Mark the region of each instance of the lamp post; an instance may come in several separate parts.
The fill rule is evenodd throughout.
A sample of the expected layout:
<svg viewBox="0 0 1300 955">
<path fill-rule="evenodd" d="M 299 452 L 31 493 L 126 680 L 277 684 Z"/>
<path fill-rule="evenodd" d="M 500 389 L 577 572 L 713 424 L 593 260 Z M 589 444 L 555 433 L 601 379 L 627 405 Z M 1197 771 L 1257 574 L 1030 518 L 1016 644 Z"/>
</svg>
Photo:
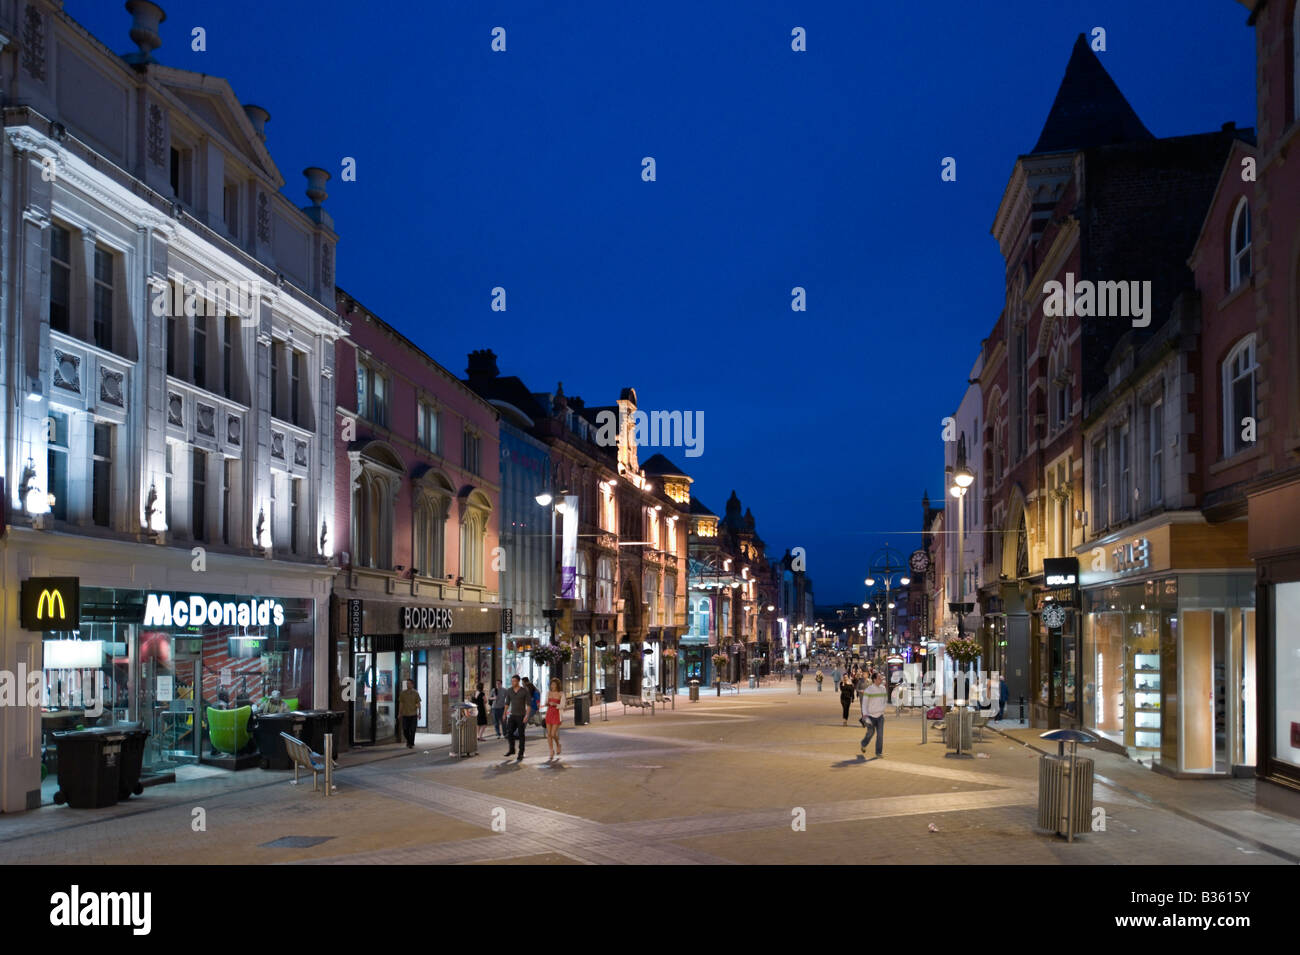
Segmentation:
<svg viewBox="0 0 1300 955">
<path fill-rule="evenodd" d="M 958 639 L 964 639 L 964 616 L 967 611 L 967 607 L 964 597 L 964 498 L 974 479 L 974 475 L 965 465 L 964 454 L 960 454 L 956 469 L 949 469 L 950 484 L 949 492 L 958 502 L 957 552 L 956 556 L 957 578 L 957 600 L 949 604 L 950 611 L 957 614 Z M 954 683 L 954 703 L 957 703 L 956 677 Z M 957 669 L 954 663 L 955 673 Z"/>
</svg>

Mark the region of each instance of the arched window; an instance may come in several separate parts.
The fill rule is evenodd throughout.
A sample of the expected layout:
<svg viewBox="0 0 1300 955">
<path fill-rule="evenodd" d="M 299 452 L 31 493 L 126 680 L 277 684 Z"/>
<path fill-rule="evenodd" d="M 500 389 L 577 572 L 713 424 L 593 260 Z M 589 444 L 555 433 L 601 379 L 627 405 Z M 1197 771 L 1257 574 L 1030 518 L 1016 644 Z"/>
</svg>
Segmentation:
<svg viewBox="0 0 1300 955">
<path fill-rule="evenodd" d="M 1253 442 L 1243 437 L 1243 431 L 1250 437 L 1254 436 L 1256 411 L 1256 362 L 1255 337 L 1253 333 L 1244 337 L 1227 355 L 1222 366 L 1223 457 L 1230 457 L 1252 446 Z"/>
<path fill-rule="evenodd" d="M 1243 196 L 1238 203 L 1233 217 L 1230 241 L 1230 290 L 1238 288 L 1251 275 L 1251 229 L 1249 203 Z"/>
<path fill-rule="evenodd" d="M 1054 434 L 1065 427 L 1071 414 L 1072 397 L 1071 380 L 1068 359 L 1068 352 L 1065 344 L 1063 340 L 1053 348 L 1049 362 L 1050 414 L 1050 432 Z"/>
<path fill-rule="evenodd" d="M 444 575 L 444 534 L 445 506 L 443 501 L 429 494 L 422 494 L 416 507 L 414 525 L 413 567 L 416 574 L 427 577 L 440 578 Z"/>
<path fill-rule="evenodd" d="M 463 503 L 460 531 L 460 554 L 461 574 L 467 584 L 482 585 L 484 581 L 484 548 L 491 503 L 481 491 L 473 490 L 465 499 Z"/>
<path fill-rule="evenodd" d="M 388 570 L 392 567 L 393 519 L 397 494 L 402 481 L 402 464 L 400 458 L 389 448 L 376 441 L 361 451 L 350 452 L 352 483 L 352 562 L 354 566 Z"/>
</svg>

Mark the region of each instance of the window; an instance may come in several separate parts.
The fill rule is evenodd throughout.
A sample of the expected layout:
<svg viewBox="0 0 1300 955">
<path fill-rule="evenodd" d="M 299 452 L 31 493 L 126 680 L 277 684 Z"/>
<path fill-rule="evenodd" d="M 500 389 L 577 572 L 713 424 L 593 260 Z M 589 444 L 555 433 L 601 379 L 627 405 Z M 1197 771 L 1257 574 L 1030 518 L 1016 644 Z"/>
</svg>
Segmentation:
<svg viewBox="0 0 1300 955">
<path fill-rule="evenodd" d="M 176 338 L 177 328 L 177 319 L 168 315 L 166 329 L 166 374 L 176 378 L 176 366 L 177 342 Z"/>
<path fill-rule="evenodd" d="M 169 155 L 169 181 L 174 194 L 177 198 L 181 198 L 181 172 L 182 156 L 180 150 L 172 146 Z"/>
<path fill-rule="evenodd" d="M 92 519 L 97 526 L 107 527 L 111 525 L 112 476 L 112 458 L 114 434 L 115 429 L 112 424 L 95 422 L 93 428 L 92 506 Z"/>
<path fill-rule="evenodd" d="M 113 339 L 113 270 L 114 260 L 112 252 L 97 246 L 94 253 L 94 282 L 93 339 L 96 346 L 111 351 Z"/>
<path fill-rule="evenodd" d="M 221 474 L 222 480 L 222 538 L 225 545 L 230 546 L 232 542 L 232 533 L 233 517 L 232 506 L 233 502 L 232 489 L 235 474 L 234 470 L 239 464 L 238 459 L 226 459 L 223 463 Z"/>
<path fill-rule="evenodd" d="M 1014 460 L 1019 461 L 1027 454 L 1028 436 L 1028 413 L 1027 327 L 1022 325 L 1016 333 L 1015 346 L 1015 361 L 1012 369 L 1015 376 L 1015 433 Z"/>
<path fill-rule="evenodd" d="M 299 553 L 299 522 L 302 478 L 290 478 L 290 493 L 289 526 L 290 552 L 295 555 Z"/>
<path fill-rule="evenodd" d="M 470 508 L 461 524 L 460 533 L 461 574 L 465 583 L 478 585 L 483 583 L 483 551 L 486 526 L 486 514 L 476 509 Z"/>
<path fill-rule="evenodd" d="M 1072 396 L 1068 362 L 1068 353 L 1065 346 L 1062 342 L 1054 351 L 1049 369 L 1050 385 L 1052 397 L 1051 406 L 1051 430 L 1054 434 L 1066 426 L 1070 417 Z"/>
<path fill-rule="evenodd" d="M 270 369 L 271 417 L 280 418 L 280 403 L 279 399 L 280 385 L 280 354 L 281 347 L 278 342 L 272 341 L 270 348 Z"/>
<path fill-rule="evenodd" d="M 1249 205 L 1247 199 L 1244 197 L 1239 200 L 1233 217 L 1230 246 L 1230 290 L 1238 287 L 1251 275 L 1251 229 Z"/>
<path fill-rule="evenodd" d="M 198 314 L 194 319 L 193 348 L 192 354 L 193 382 L 196 387 L 206 388 L 207 341 L 208 337 L 208 318 Z"/>
<path fill-rule="evenodd" d="M 227 316 L 225 322 L 225 333 L 223 345 L 223 393 L 226 398 L 234 399 L 234 383 L 233 376 L 236 365 L 235 350 L 240 328 L 240 320 L 238 316 Z"/>
<path fill-rule="evenodd" d="M 164 510 L 165 523 L 168 529 L 173 528 L 172 515 L 173 489 L 173 446 L 171 442 L 166 442 L 165 453 Z"/>
<path fill-rule="evenodd" d="M 1223 414 L 1223 457 L 1230 457 L 1246 449 L 1250 443 L 1243 437 L 1243 433 L 1256 417 L 1256 395 L 1255 376 L 1256 372 L 1255 335 L 1251 334 L 1242 339 L 1230 352 L 1223 364 L 1222 376 Z"/>
<path fill-rule="evenodd" d="M 70 333 L 71 246 L 71 233 L 66 229 L 53 225 L 51 232 L 50 304 L 49 317 L 51 329 L 64 333 Z"/>
<path fill-rule="evenodd" d="M 1148 480 L 1149 488 L 1148 493 L 1149 501 L 1152 506 L 1160 504 L 1163 500 L 1163 483 L 1164 479 L 1163 462 L 1163 400 L 1157 400 L 1149 407 L 1148 420 L 1149 470 Z"/>
<path fill-rule="evenodd" d="M 440 453 L 439 444 L 438 411 L 435 407 L 425 401 L 417 401 L 417 439 L 420 447 L 435 454 Z"/>
<path fill-rule="evenodd" d="M 644 572 L 643 591 L 643 598 L 647 606 L 647 616 L 646 625 L 650 627 L 659 626 L 658 605 L 658 578 L 657 571 L 652 570 Z"/>
<path fill-rule="evenodd" d="M 47 461 L 49 493 L 54 495 L 54 503 L 51 510 L 55 520 L 67 520 L 69 424 L 68 416 L 61 412 L 50 409 L 48 422 Z"/>
<path fill-rule="evenodd" d="M 614 584 L 613 561 L 609 556 L 600 556 L 597 560 L 597 571 L 595 600 L 596 604 L 595 609 L 597 613 L 609 614 L 613 612 L 613 600 Z"/>
<path fill-rule="evenodd" d="M 1116 463 L 1117 479 L 1114 491 L 1118 495 L 1116 508 L 1111 511 L 1117 514 L 1120 520 L 1126 519 L 1130 516 L 1132 487 L 1130 467 L 1129 430 L 1127 426 L 1120 429 L 1118 436 L 1118 443 L 1116 449 Z"/>
<path fill-rule="evenodd" d="M 575 590 L 576 610 L 585 611 L 590 610 L 591 582 L 591 569 L 590 556 L 584 551 L 580 551 L 577 556 Z"/>
<path fill-rule="evenodd" d="M 300 410 L 300 392 L 302 377 L 303 353 L 293 349 L 290 353 L 290 379 L 289 383 L 290 395 L 290 420 L 296 425 L 301 425 Z"/>
<path fill-rule="evenodd" d="M 191 535 L 195 540 L 203 541 L 207 540 L 206 525 L 206 494 L 207 472 L 207 453 L 201 449 L 193 448 L 191 493 L 192 499 L 192 512 Z"/>
<path fill-rule="evenodd" d="M 1109 525 L 1109 508 L 1107 470 L 1108 466 L 1106 442 L 1104 438 L 1093 444 L 1093 483 L 1092 504 L 1093 508 L 1092 523 L 1095 532 Z"/>
<path fill-rule="evenodd" d="M 692 635 L 698 637 L 708 637 L 710 633 L 710 625 L 711 609 L 710 598 L 706 596 L 700 596 L 693 600 L 691 606 L 691 619 L 690 626 Z"/>
<path fill-rule="evenodd" d="M 367 451 L 359 455 L 361 470 L 353 486 L 352 507 L 352 563 L 356 566 L 388 570 L 392 565 L 392 533 L 396 494 L 400 484 L 400 462 L 383 450 Z"/>
<path fill-rule="evenodd" d="M 676 614 L 676 589 L 677 581 L 676 577 L 670 574 L 666 574 L 664 580 L 664 598 L 663 602 L 664 612 L 663 626 L 677 626 Z"/>
<path fill-rule="evenodd" d="M 427 494 L 422 496 L 415 512 L 414 570 L 416 574 L 428 577 L 441 578 L 444 574 L 444 501 Z"/>
<path fill-rule="evenodd" d="M 464 433 L 463 444 L 463 465 L 466 470 L 475 475 L 480 474 L 480 448 L 481 440 L 479 435 L 467 429 Z"/>
<path fill-rule="evenodd" d="M 386 409 L 387 405 L 387 395 L 386 382 L 382 374 L 362 363 L 357 364 L 357 410 L 359 415 L 376 424 L 386 427 L 387 421 Z"/>
</svg>

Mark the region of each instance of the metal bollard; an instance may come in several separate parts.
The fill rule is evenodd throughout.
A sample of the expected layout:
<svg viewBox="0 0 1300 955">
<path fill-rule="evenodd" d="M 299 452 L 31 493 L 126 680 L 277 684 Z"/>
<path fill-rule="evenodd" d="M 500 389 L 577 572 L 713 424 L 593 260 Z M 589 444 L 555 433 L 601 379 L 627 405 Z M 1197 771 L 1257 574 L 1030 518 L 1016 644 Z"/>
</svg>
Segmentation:
<svg viewBox="0 0 1300 955">
<path fill-rule="evenodd" d="M 325 767 L 324 771 L 325 781 L 325 797 L 329 797 L 333 788 L 332 779 L 333 745 L 333 733 L 327 733 L 324 737 L 324 757 Z"/>
<path fill-rule="evenodd" d="M 1019 697 L 1019 722 L 1025 723 L 1025 707 L 1026 701 L 1023 695 Z"/>
</svg>

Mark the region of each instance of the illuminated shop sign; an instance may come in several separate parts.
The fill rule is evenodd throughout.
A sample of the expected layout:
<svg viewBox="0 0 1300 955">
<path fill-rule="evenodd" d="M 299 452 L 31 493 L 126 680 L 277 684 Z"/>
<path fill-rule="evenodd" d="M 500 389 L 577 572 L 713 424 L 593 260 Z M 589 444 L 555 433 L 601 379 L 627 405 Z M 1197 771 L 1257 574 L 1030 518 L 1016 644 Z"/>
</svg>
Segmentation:
<svg viewBox="0 0 1300 955">
<path fill-rule="evenodd" d="M 1141 571 L 1150 568 L 1150 546 L 1147 538 L 1138 538 L 1115 547 L 1112 551 L 1113 570 L 1116 574 L 1125 574 Z"/>
<path fill-rule="evenodd" d="M 283 626 L 285 618 L 283 604 L 271 599 L 250 599 L 242 601 L 225 601 L 194 595 L 185 596 L 153 593 L 149 593 L 146 598 L 143 627 L 176 628 L 210 626 L 241 627 L 260 626 Z"/>
<path fill-rule="evenodd" d="M 423 607 L 403 607 L 401 613 L 402 629 L 413 631 L 427 631 L 450 630 L 453 626 L 453 615 L 451 609 L 447 608 Z"/>
<path fill-rule="evenodd" d="M 1078 584 L 1078 558 L 1048 558 L 1044 560 L 1045 583 L 1046 587 L 1072 587 Z"/>
<path fill-rule="evenodd" d="M 35 631 L 78 630 L 80 616 L 79 593 L 79 577 L 48 577 L 43 578 L 30 578 L 22 582 L 20 597 L 20 621 L 23 628 Z"/>
</svg>

